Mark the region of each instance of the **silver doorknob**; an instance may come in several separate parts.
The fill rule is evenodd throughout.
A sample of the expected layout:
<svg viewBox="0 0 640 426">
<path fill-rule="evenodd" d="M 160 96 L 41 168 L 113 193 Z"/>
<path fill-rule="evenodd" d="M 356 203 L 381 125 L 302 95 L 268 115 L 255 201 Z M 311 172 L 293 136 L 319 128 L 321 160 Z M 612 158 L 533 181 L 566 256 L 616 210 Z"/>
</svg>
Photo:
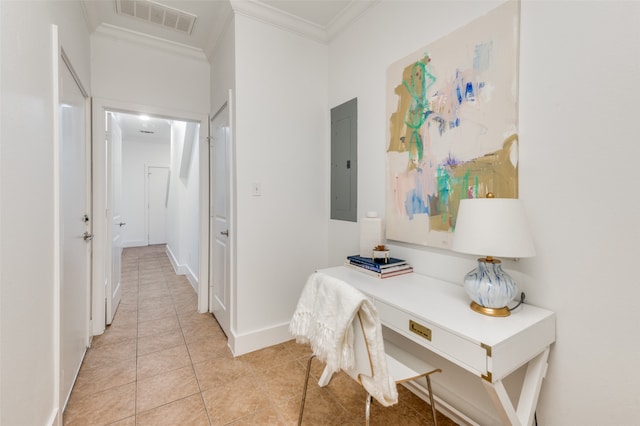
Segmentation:
<svg viewBox="0 0 640 426">
<path fill-rule="evenodd" d="M 85 241 L 89 241 L 93 239 L 94 238 L 94 234 L 90 234 L 87 232 L 86 231 L 83 235 L 83 238 Z"/>
<path fill-rule="evenodd" d="M 229 231 L 227 230 L 225 231 L 221 231 L 220 234 L 222 235 L 229 236 Z"/>
<path fill-rule="evenodd" d="M 119 225 L 121 227 L 127 224 L 124 222 L 120 222 Z"/>
</svg>

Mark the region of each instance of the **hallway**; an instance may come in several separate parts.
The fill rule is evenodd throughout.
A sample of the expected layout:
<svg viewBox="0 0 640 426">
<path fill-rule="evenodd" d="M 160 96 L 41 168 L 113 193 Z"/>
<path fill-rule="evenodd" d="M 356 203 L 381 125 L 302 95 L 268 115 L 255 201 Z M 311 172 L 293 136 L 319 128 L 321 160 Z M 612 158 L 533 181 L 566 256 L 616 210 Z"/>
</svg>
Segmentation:
<svg viewBox="0 0 640 426">
<path fill-rule="evenodd" d="M 226 345 L 226 338 L 212 315 L 196 313 L 197 297 L 186 278 L 175 274 L 166 254 L 164 245 L 124 249 L 122 263 L 122 300 L 113 323 L 102 335 L 94 337 L 92 346 L 87 352 L 64 415 L 64 425 L 116 425 L 121 426 L 144 425 L 296 425 L 306 361 L 310 353 L 309 348 L 291 341 L 234 358 Z M 364 425 L 364 407 L 365 393 L 359 385 L 342 373 L 335 376 L 330 385 L 321 390 L 311 377 L 303 424 L 311 425 Z M 431 425 L 430 410 L 424 402 L 400 386 L 400 403 L 391 408 L 383 409 L 374 404 L 372 410 L 372 425 Z M 316 383 L 323 366 L 316 362 L 312 371 Z M 439 413 L 439 425 L 455 424 Z"/>
</svg>

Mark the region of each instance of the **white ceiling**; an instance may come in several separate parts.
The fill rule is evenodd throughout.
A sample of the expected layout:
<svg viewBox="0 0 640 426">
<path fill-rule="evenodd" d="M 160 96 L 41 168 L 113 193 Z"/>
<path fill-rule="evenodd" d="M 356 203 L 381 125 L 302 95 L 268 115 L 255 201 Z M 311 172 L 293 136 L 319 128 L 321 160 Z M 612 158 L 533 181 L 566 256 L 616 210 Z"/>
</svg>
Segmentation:
<svg viewBox="0 0 640 426">
<path fill-rule="evenodd" d="M 169 144 L 171 136 L 171 120 L 151 117 L 145 120 L 141 119 L 139 115 L 123 113 L 114 113 L 116 119 L 121 128 L 123 142 L 130 140 L 134 140 L 140 142 L 148 142 Z"/>
<path fill-rule="evenodd" d="M 116 12 L 116 0 L 82 0 L 91 33 L 99 32 L 126 34 L 130 36 L 145 37 L 160 43 L 164 42 L 198 51 L 209 57 L 226 23 L 232 17 L 232 9 L 237 13 L 276 23 L 279 26 L 320 41 L 326 42 L 351 22 L 372 4 L 379 0 L 152 0 L 153 2 L 196 15 L 197 17 L 191 35 L 125 15 L 121 15 Z"/>
</svg>

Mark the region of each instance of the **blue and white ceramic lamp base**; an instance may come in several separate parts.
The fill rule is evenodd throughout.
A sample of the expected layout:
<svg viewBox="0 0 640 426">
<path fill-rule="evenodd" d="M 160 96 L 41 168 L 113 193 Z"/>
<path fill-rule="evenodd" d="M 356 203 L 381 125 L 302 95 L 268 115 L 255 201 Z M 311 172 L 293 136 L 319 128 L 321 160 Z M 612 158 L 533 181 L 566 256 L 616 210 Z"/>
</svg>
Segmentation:
<svg viewBox="0 0 640 426">
<path fill-rule="evenodd" d="M 472 300 L 471 309 L 482 314 L 502 317 L 510 315 L 510 311 L 507 306 L 514 298 L 518 290 L 517 286 L 513 279 L 505 272 L 502 269 L 500 260 L 489 258 L 480 258 L 478 261 L 478 267 L 466 274 L 464 281 L 464 288 Z"/>
</svg>

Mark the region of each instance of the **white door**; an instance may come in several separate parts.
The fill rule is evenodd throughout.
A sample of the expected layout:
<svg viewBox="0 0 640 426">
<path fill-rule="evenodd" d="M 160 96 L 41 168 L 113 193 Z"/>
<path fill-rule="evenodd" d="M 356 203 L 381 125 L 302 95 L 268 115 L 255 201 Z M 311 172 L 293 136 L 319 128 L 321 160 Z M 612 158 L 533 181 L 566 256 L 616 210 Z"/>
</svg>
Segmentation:
<svg viewBox="0 0 640 426">
<path fill-rule="evenodd" d="M 105 289 L 106 301 L 106 324 L 111 324 L 121 299 L 121 271 L 122 243 L 121 228 L 126 225 L 121 216 L 122 164 L 122 131 L 112 113 L 107 113 L 107 191 L 108 197 L 107 204 L 108 218 L 110 218 L 110 237 L 106 240 L 111 243 L 106 267 L 107 277 Z"/>
<path fill-rule="evenodd" d="M 209 300 L 210 311 L 214 314 L 222 329 L 228 336 L 230 331 L 231 305 L 230 274 L 229 231 L 229 180 L 230 172 L 229 167 L 230 139 L 228 106 L 227 105 L 210 120 L 210 231 Z"/>
<path fill-rule="evenodd" d="M 162 167 L 148 166 L 147 171 L 148 228 L 148 245 L 166 244 L 167 211 L 169 188 L 169 181 L 170 173 L 168 167 Z"/>
<path fill-rule="evenodd" d="M 88 198 L 89 178 L 88 167 L 86 121 L 86 100 L 84 95 L 64 61 L 61 61 L 59 90 L 60 182 L 60 199 L 61 275 L 60 302 L 61 398 L 63 405 L 69 396 L 75 377 L 79 370 L 88 343 L 89 327 L 89 294 L 90 284 L 89 267 L 91 240 L 89 218 Z"/>
</svg>

